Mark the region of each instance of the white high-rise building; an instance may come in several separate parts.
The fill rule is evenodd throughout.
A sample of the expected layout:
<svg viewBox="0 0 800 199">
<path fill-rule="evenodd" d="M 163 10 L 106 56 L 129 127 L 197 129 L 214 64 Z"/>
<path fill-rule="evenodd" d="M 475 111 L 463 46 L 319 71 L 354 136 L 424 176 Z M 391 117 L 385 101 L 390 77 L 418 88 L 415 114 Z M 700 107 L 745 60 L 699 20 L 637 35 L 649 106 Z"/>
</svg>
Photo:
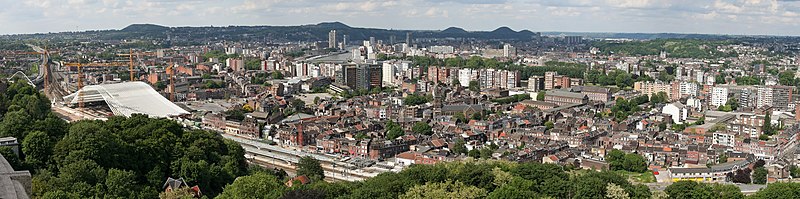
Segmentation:
<svg viewBox="0 0 800 199">
<path fill-rule="evenodd" d="M 713 87 L 712 90 L 711 101 L 711 105 L 714 107 L 718 107 L 725 104 L 728 100 L 728 88 L 722 87 Z"/>
<path fill-rule="evenodd" d="M 473 77 L 473 70 L 471 69 L 460 69 L 458 73 L 458 78 L 460 85 L 464 87 L 468 87 L 470 81 L 474 81 L 475 80 Z"/>
<path fill-rule="evenodd" d="M 336 38 L 336 30 L 331 30 L 329 33 L 329 39 L 328 48 L 335 48 L 337 47 Z"/>
<path fill-rule="evenodd" d="M 704 82 L 705 74 L 702 70 L 696 70 L 695 73 L 696 80 L 698 83 L 702 83 Z"/>
<path fill-rule="evenodd" d="M 517 54 L 516 48 L 509 44 L 505 44 L 503 47 L 503 56 L 506 57 L 515 57 Z"/>
<path fill-rule="evenodd" d="M 759 87 L 757 90 L 757 100 L 756 104 L 757 108 L 760 108 L 766 105 L 770 105 L 771 107 L 773 104 L 773 93 L 771 88 L 767 87 Z"/>
<path fill-rule="evenodd" d="M 390 86 L 395 86 L 394 81 L 395 73 L 397 70 L 394 64 L 390 62 L 383 62 L 382 69 L 382 81 L 383 85 Z"/>
<path fill-rule="evenodd" d="M 698 92 L 698 85 L 694 83 L 690 82 L 681 82 L 679 85 L 679 91 L 681 96 L 685 95 L 692 96 L 696 96 Z"/>
</svg>

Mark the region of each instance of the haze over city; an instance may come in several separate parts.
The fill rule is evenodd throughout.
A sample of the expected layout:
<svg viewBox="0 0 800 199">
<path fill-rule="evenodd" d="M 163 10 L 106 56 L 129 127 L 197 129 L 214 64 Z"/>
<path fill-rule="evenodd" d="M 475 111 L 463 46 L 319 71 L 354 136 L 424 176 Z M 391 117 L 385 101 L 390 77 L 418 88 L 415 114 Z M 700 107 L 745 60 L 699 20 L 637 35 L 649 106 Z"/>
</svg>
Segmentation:
<svg viewBox="0 0 800 199">
<path fill-rule="evenodd" d="M 784 0 L 601 0 L 594 1 L 580 0 L 549 0 L 537 1 L 515 0 L 430 0 L 376 1 L 346 0 L 333 3 L 317 0 L 236 0 L 226 1 L 204 0 L 149 0 L 135 1 L 113 0 L 46 0 L 28 1 L 2 0 L 0 11 L 1 34 L 13 34 L 115 29 L 120 29 L 133 23 L 150 23 L 168 26 L 207 26 L 252 25 L 295 25 L 314 24 L 327 21 L 339 21 L 355 27 L 370 27 L 392 29 L 423 30 L 441 30 L 452 26 L 464 28 L 469 31 L 492 30 L 500 26 L 507 26 L 515 30 L 582 32 L 651 32 L 766 35 L 796 35 L 800 30 L 800 1 Z"/>
</svg>

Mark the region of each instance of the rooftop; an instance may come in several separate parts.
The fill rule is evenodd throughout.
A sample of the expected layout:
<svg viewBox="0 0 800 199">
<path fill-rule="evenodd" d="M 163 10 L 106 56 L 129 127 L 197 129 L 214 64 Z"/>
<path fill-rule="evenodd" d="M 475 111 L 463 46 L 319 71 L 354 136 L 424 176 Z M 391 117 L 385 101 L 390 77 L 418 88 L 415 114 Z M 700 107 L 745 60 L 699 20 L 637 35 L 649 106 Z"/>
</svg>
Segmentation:
<svg viewBox="0 0 800 199">
<path fill-rule="evenodd" d="M 83 98 L 84 103 L 104 101 L 115 115 L 129 116 L 137 113 L 142 114 L 146 114 L 152 117 L 165 117 L 189 114 L 188 112 L 165 98 L 156 91 L 149 85 L 143 82 L 136 81 L 134 82 L 128 82 L 112 84 L 106 84 L 85 86 L 79 91 L 64 97 L 65 101 L 70 104 L 78 104 L 79 98 Z"/>
</svg>

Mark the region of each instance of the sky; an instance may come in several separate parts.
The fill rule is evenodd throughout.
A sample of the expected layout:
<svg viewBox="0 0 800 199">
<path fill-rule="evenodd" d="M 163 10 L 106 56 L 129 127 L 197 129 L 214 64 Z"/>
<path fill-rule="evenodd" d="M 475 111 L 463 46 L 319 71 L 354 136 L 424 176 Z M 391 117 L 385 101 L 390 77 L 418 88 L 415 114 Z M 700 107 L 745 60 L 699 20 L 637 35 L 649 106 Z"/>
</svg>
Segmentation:
<svg viewBox="0 0 800 199">
<path fill-rule="evenodd" d="M 13 34 L 118 29 L 137 23 L 146 23 L 170 26 L 286 25 L 302 25 L 338 21 L 354 27 L 364 27 L 411 30 L 442 30 L 448 27 L 460 27 L 470 31 L 484 31 L 506 26 L 515 30 L 579 32 L 614 32 L 735 34 L 758 35 L 800 35 L 800 0 L 0 0 L 0 34 Z"/>
</svg>

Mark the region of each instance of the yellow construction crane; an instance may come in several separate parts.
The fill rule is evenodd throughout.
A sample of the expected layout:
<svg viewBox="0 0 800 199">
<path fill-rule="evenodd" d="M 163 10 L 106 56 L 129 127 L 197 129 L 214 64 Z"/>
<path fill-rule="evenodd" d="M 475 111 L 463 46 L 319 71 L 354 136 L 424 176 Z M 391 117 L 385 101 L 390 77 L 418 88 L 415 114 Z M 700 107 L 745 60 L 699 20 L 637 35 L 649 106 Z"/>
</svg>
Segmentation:
<svg viewBox="0 0 800 199">
<path fill-rule="evenodd" d="M 43 63 L 48 64 L 49 62 L 49 55 L 52 53 L 61 53 L 58 51 L 50 51 L 46 48 L 35 51 L 0 51 L 0 55 L 8 55 L 12 56 L 19 55 L 42 55 L 43 57 Z M 49 86 L 49 66 L 45 65 L 44 71 L 44 90 L 46 90 Z"/>
<path fill-rule="evenodd" d="M 83 73 L 82 68 L 87 67 L 123 67 L 127 65 L 123 63 L 63 63 L 64 66 L 73 67 L 77 67 L 78 74 L 77 83 L 77 89 L 78 91 L 83 88 Z M 83 97 L 83 92 L 79 92 L 78 100 L 79 108 L 82 109 L 84 108 Z"/>
<path fill-rule="evenodd" d="M 129 53 L 127 54 L 117 54 L 117 56 L 128 56 L 129 58 L 129 65 L 130 81 L 135 81 L 134 70 L 134 66 L 133 59 L 134 55 L 139 56 L 156 56 L 157 54 L 153 52 L 140 52 L 134 53 L 132 49 L 129 49 Z"/>
<path fill-rule="evenodd" d="M 166 69 L 166 72 L 169 77 L 170 85 L 170 100 L 174 102 L 175 100 L 175 92 L 174 77 L 174 73 L 173 64 L 171 63 L 170 62 Z"/>
</svg>

